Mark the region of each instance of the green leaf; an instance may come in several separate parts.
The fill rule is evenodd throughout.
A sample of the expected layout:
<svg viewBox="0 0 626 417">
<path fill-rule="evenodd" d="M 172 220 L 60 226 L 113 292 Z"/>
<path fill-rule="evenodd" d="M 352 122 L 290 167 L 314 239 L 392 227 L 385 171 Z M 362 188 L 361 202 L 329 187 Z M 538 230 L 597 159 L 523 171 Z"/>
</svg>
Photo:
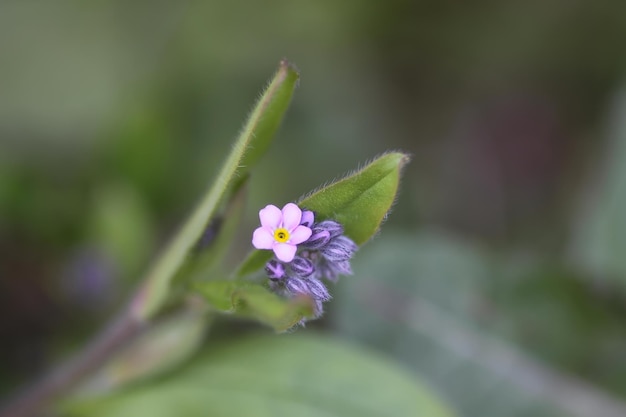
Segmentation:
<svg viewBox="0 0 626 417">
<path fill-rule="evenodd" d="M 606 282 L 622 287 L 626 286 L 626 219 L 626 86 L 623 86 L 612 107 L 607 130 L 609 134 L 604 156 L 599 162 L 596 170 L 583 195 L 583 207 L 575 220 L 573 241 L 570 250 L 572 263 L 587 272 L 595 285 Z"/>
<path fill-rule="evenodd" d="M 312 193 L 298 202 L 299 206 L 316 212 L 316 220 L 330 218 L 338 221 L 345 227 L 345 233 L 359 245 L 363 244 L 377 232 L 393 203 L 397 193 L 402 169 L 409 160 L 409 155 L 397 152 L 392 152 L 380 156 L 363 168 L 334 183 L 323 187 Z M 242 263 L 236 273 L 236 277 L 242 277 L 258 270 L 272 257 L 271 251 L 252 251 Z"/>
<path fill-rule="evenodd" d="M 316 212 L 318 218 L 331 218 L 341 223 L 345 229 L 345 233 L 359 245 L 364 243 L 377 232 L 395 199 L 399 184 L 402 168 L 409 160 L 409 155 L 397 152 L 383 154 L 365 167 L 342 179 L 318 190 L 300 201 L 298 204 Z"/>
<path fill-rule="evenodd" d="M 201 294 L 211 306 L 218 310 L 257 320 L 272 327 L 277 331 L 284 331 L 290 329 L 304 318 L 312 317 L 313 311 L 313 300 L 308 297 L 298 297 L 290 299 L 285 299 L 271 292 L 260 284 L 250 282 L 234 281 L 210 281 L 194 283 L 193 288 Z"/>
<path fill-rule="evenodd" d="M 409 416 L 444 417 L 453 415 L 428 388 L 394 364 L 369 351 L 320 336 L 288 334 L 280 337 L 254 337 L 215 347 L 207 351 L 179 372 L 166 379 L 117 395 L 75 405 L 69 411 L 69 416 L 114 417 L 164 416 L 193 417 L 207 416 L 306 417 L 405 417 Z"/>
<path fill-rule="evenodd" d="M 254 250 L 250 252 L 246 258 L 241 264 L 237 270 L 235 275 L 237 278 L 241 278 L 253 273 L 263 268 L 265 264 L 269 261 L 273 254 L 273 251 L 261 250 Z"/>
<path fill-rule="evenodd" d="M 230 155 L 226 159 L 213 185 L 203 198 L 191 216 L 163 253 L 159 256 L 155 265 L 147 277 L 146 282 L 133 306 L 133 313 L 141 319 L 152 317 L 162 309 L 170 294 L 170 284 L 205 229 L 206 225 L 213 219 L 220 204 L 228 193 L 236 179 L 244 175 L 268 147 L 277 128 L 289 104 L 298 79 L 298 72 L 286 61 L 282 61 L 277 72 L 256 105 L 234 145 Z"/>
<path fill-rule="evenodd" d="M 335 297 L 342 302 L 333 304 L 332 327 L 345 337 L 353 339 L 394 355 L 407 369 L 427 378 L 437 390 L 445 395 L 462 415 L 488 417 L 515 417 L 530 416 L 545 417 L 626 415 L 626 407 L 618 397 L 592 384 L 585 368 L 579 365 L 592 361 L 600 368 L 612 369 L 620 353 L 606 353 L 606 343 L 624 348 L 624 332 L 620 330 L 619 319 L 607 325 L 606 306 L 590 307 L 589 303 L 571 293 L 573 277 L 567 275 L 568 287 L 554 285 L 554 279 L 544 274 L 535 278 L 528 274 L 531 259 L 526 252 L 504 259 L 471 241 L 438 231 L 390 235 L 363 249 L 352 265 L 356 272 L 363 271 L 358 280 L 344 280 L 336 289 Z M 584 352 L 569 369 L 587 380 L 584 387 L 567 373 L 561 373 L 554 365 L 564 357 L 573 356 L 572 352 Z M 533 346 L 559 344 L 552 357 L 544 355 L 538 361 L 532 358 Z M 611 375 L 614 393 L 618 391 L 620 375 Z M 571 309 L 564 309 L 563 300 L 570 298 Z M 582 412 L 580 403 L 589 408 Z M 609 335 L 603 336 L 610 326 Z M 496 254 L 503 255 L 499 247 Z"/>
</svg>

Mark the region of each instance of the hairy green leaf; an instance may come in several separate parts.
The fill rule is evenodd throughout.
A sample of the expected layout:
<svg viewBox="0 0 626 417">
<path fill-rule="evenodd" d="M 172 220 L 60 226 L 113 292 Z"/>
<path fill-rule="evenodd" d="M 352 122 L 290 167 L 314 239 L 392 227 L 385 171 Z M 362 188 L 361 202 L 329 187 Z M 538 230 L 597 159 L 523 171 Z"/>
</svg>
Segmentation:
<svg viewBox="0 0 626 417">
<path fill-rule="evenodd" d="M 310 317 L 313 312 L 313 301 L 308 297 L 298 297 L 291 299 L 285 299 L 271 292 L 260 284 L 250 282 L 234 281 L 210 281 L 194 283 L 193 287 L 202 295 L 211 306 L 220 311 L 254 319 L 272 327 L 277 331 L 284 331 L 290 329 L 304 318 Z"/>
<path fill-rule="evenodd" d="M 395 199 L 399 184 L 402 168 L 409 160 L 408 155 L 397 152 L 391 152 L 383 155 L 361 169 L 330 185 L 323 187 L 301 200 L 298 204 L 316 212 L 317 218 L 330 218 L 338 221 L 344 226 L 346 234 L 359 245 L 364 243 L 377 232 Z"/>
</svg>

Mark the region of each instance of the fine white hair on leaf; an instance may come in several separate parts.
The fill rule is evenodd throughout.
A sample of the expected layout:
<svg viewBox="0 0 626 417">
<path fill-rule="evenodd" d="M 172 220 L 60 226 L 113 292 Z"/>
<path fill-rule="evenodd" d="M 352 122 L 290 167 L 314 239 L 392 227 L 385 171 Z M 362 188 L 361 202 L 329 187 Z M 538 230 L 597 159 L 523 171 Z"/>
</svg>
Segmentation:
<svg viewBox="0 0 626 417">
<path fill-rule="evenodd" d="M 400 167 L 401 172 L 406 163 L 411 159 L 411 155 L 399 150 L 388 150 L 372 158 L 360 163 L 357 168 L 350 171 L 339 177 L 335 177 L 333 180 L 327 181 L 302 196 L 297 200 L 299 204 L 306 199 L 327 188 L 348 178 L 358 175 L 370 165 L 384 156 L 394 153 L 399 153 L 403 155 L 405 160 Z M 387 219 L 388 215 L 397 201 L 398 191 L 396 194 L 389 209 L 383 218 L 383 222 Z"/>
</svg>

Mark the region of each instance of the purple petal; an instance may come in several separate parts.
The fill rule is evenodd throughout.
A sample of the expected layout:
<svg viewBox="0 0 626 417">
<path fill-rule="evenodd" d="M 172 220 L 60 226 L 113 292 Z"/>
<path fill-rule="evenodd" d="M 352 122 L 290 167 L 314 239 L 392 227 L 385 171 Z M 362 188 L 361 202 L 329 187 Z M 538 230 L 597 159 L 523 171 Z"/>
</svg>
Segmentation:
<svg viewBox="0 0 626 417">
<path fill-rule="evenodd" d="M 283 227 L 292 232 L 296 227 L 300 225 L 302 213 L 301 209 L 297 205 L 293 203 L 287 203 L 282 210 L 282 215 Z"/>
<path fill-rule="evenodd" d="M 313 226 L 314 222 L 314 212 L 313 212 L 309 210 L 306 210 L 302 212 L 302 214 L 300 224 L 310 228 Z"/>
<path fill-rule="evenodd" d="M 310 237 L 312 233 L 311 229 L 305 226 L 300 225 L 296 227 L 293 231 L 290 236 L 289 243 L 296 245 L 301 243 L 305 241 Z"/>
<path fill-rule="evenodd" d="M 259 227 L 254 231 L 253 236 L 252 243 L 255 248 L 260 249 L 272 249 L 275 241 L 273 236 L 270 231 L 263 227 Z"/>
<path fill-rule="evenodd" d="M 280 261 L 288 263 L 292 261 L 295 255 L 297 248 L 296 246 L 291 244 L 285 243 L 276 243 L 272 248 L 276 256 Z"/>
<path fill-rule="evenodd" d="M 278 228 L 283 220 L 283 215 L 281 211 L 276 206 L 272 205 L 267 205 L 265 208 L 260 210 L 259 215 L 260 221 L 262 226 L 268 228 L 272 230 Z"/>
</svg>

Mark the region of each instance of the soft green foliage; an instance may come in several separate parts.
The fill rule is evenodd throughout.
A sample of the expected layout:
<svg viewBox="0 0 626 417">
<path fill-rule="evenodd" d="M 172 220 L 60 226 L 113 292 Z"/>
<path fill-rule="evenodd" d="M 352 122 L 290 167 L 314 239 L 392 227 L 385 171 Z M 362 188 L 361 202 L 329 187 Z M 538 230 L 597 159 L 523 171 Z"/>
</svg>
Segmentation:
<svg viewBox="0 0 626 417">
<path fill-rule="evenodd" d="M 264 250 L 253 250 L 242 263 L 238 269 L 236 273 L 236 278 L 241 278 L 260 270 L 273 255 L 273 252 Z"/>
<path fill-rule="evenodd" d="M 397 152 L 391 152 L 381 156 L 363 168 L 340 180 L 322 188 L 301 200 L 298 204 L 315 212 L 320 219 L 330 218 L 336 220 L 344 226 L 346 235 L 359 245 L 363 244 L 377 232 L 382 222 L 389 211 L 397 194 L 402 169 L 409 160 L 408 155 Z"/>
<path fill-rule="evenodd" d="M 124 274 L 132 276 L 137 273 L 140 266 L 139 261 L 144 262 L 153 247 L 154 237 L 152 233 L 153 224 L 146 207 L 132 190 L 119 184 L 111 184 L 105 187 L 101 187 L 93 197 L 91 216 L 89 220 L 90 238 L 113 259 L 117 261 Z"/>
<path fill-rule="evenodd" d="M 597 369 L 612 370 L 623 353 L 626 340 L 621 329 L 624 316 L 598 305 L 572 273 L 542 264 L 540 259 L 517 254 L 506 256 L 443 231 L 430 230 L 415 235 L 388 231 L 382 239 L 363 249 L 353 263 L 358 279 L 344 280 L 334 295 L 342 302 L 334 304 L 336 329 L 344 335 L 392 354 L 408 367 L 429 380 L 463 415 L 491 417 L 617 415 L 626 415 L 624 405 L 616 405 L 616 399 L 591 388 L 580 391 L 576 381 L 571 381 L 564 369 L 576 369 L 579 375 L 591 375 L 616 388 L 625 382 L 623 374 L 606 371 L 600 374 Z M 581 410 L 574 397 L 589 408 Z M 577 365 L 594 363 L 593 369 Z M 581 339 L 587 340 L 585 344 L 576 343 Z M 541 359 L 532 359 L 531 352 Z"/>
<path fill-rule="evenodd" d="M 572 248 L 573 259 L 576 264 L 582 267 L 597 279 L 611 281 L 616 280 L 620 286 L 626 285 L 626 257 L 623 252 L 626 247 L 626 87 L 623 87 L 613 104 L 610 115 L 608 130 L 609 138 L 600 169 L 589 182 L 580 216 L 577 220 Z"/>
<path fill-rule="evenodd" d="M 304 198 L 298 202 L 299 206 L 316 212 L 316 221 L 326 219 L 333 219 L 338 221 L 345 227 L 345 234 L 359 245 L 363 244 L 377 232 L 381 224 L 387 215 L 396 197 L 403 167 L 409 160 L 409 155 L 397 152 L 390 152 L 379 157 L 361 169 L 354 172 L 342 179 L 322 187 Z M 253 251 L 241 265 L 237 272 L 239 278 L 259 270 L 272 256 L 271 251 Z"/>
<path fill-rule="evenodd" d="M 222 168 L 209 191 L 205 195 L 196 209 L 175 238 L 158 259 L 147 279 L 147 285 L 143 290 L 142 297 L 134 307 L 135 314 L 142 318 L 148 318 L 159 312 L 169 297 L 170 284 L 201 235 L 204 229 L 214 216 L 220 204 L 239 178 L 246 173 L 268 147 L 279 124 L 289 104 L 298 79 L 298 74 L 288 62 L 282 61 L 277 72 L 258 102 L 234 145 L 230 155 L 226 158 Z"/>
<path fill-rule="evenodd" d="M 209 416 L 302 417 L 405 417 L 409 416 L 446 417 L 453 415 L 433 394 L 428 388 L 403 371 L 372 353 L 319 336 L 287 335 L 280 337 L 254 337 L 215 347 L 207 351 L 183 369 L 160 381 L 123 393 L 78 404 L 70 410 L 70 416 L 110 417 L 174 416 L 183 417 Z"/>
<path fill-rule="evenodd" d="M 252 318 L 272 327 L 277 331 L 284 331 L 290 329 L 303 319 L 311 316 L 313 309 L 313 300 L 307 297 L 299 297 L 287 300 L 280 297 L 259 284 L 239 281 L 211 281 L 194 283 L 194 287 L 214 309 L 244 317 Z"/>
</svg>

